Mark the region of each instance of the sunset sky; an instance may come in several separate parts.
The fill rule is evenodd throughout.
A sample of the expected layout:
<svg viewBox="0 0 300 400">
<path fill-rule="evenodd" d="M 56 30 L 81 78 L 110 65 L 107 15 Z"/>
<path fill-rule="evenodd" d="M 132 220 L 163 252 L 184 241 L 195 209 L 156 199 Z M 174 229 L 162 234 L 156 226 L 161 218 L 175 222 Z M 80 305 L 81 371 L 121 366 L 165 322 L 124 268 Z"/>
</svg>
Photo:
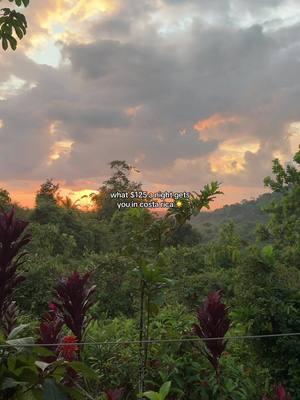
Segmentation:
<svg viewBox="0 0 300 400">
<path fill-rule="evenodd" d="M 290 160 L 300 141 L 300 0 L 43 0 L 33 0 L 25 12 L 29 25 L 28 33 L 15 52 L 0 52 L 0 186 L 9 190 L 14 200 L 28 206 L 33 206 L 35 193 L 41 183 L 48 177 L 60 182 L 63 195 L 70 194 L 75 198 L 98 188 L 109 175 L 109 161 L 120 159 L 134 165 L 142 172 L 133 177 L 150 190 L 197 190 L 212 180 L 220 180 L 225 195 L 215 206 L 247 199 L 264 192 L 263 178 L 271 172 L 271 160 L 276 156 L 284 162 Z"/>
</svg>

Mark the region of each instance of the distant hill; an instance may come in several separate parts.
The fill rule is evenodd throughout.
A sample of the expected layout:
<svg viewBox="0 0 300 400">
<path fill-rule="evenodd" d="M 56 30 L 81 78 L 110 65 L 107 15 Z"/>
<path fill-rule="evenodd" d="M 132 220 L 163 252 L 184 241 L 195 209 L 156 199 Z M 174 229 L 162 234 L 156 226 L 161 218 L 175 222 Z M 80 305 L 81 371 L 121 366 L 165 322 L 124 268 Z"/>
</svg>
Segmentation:
<svg viewBox="0 0 300 400">
<path fill-rule="evenodd" d="M 230 205 L 225 205 L 223 208 L 215 210 L 211 212 L 202 212 L 191 221 L 193 227 L 201 232 L 203 240 L 206 241 L 213 240 L 217 235 L 219 227 L 226 222 L 233 221 L 236 225 L 237 232 L 241 235 L 242 239 L 247 241 L 251 241 L 255 238 L 254 233 L 257 223 L 266 223 L 268 220 L 268 214 L 262 210 L 266 206 L 280 197 L 280 194 L 276 193 L 266 193 L 253 200 L 242 200 L 241 202 Z"/>
</svg>

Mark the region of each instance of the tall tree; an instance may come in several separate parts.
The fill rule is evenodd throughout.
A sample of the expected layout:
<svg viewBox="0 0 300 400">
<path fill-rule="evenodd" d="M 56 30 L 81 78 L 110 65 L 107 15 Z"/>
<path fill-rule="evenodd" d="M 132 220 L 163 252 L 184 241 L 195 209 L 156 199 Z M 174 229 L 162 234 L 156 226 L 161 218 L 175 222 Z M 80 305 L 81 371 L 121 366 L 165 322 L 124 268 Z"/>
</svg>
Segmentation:
<svg viewBox="0 0 300 400">
<path fill-rule="evenodd" d="M 269 239 L 272 243 L 277 251 L 281 261 L 286 265 L 292 265 L 300 268 L 300 179 L 300 150 L 294 155 L 293 162 L 288 164 L 285 168 L 277 159 L 273 160 L 273 166 L 272 170 L 274 177 L 267 176 L 264 181 L 265 185 L 275 192 L 283 194 L 280 201 L 273 202 L 266 210 L 270 216 L 270 220 L 267 226 L 261 230 L 265 239 Z"/>
<path fill-rule="evenodd" d="M 4 210 L 8 208 L 11 204 L 11 199 L 10 195 L 8 191 L 2 188 L 0 188 L 0 209 L 4 209 Z"/>
<path fill-rule="evenodd" d="M 270 216 L 269 223 L 259 229 L 260 239 L 266 239 L 270 242 L 261 249 L 261 240 L 259 242 L 259 247 L 255 246 L 249 248 L 236 271 L 235 279 L 236 305 L 239 309 L 236 313 L 246 326 L 246 333 L 255 335 L 300 332 L 300 261 L 300 169 L 300 149 L 295 155 L 292 162 L 283 167 L 278 159 L 273 160 L 273 177 L 266 177 L 264 181 L 265 185 L 281 195 L 266 210 Z M 269 340 L 257 340 L 252 348 L 260 360 L 262 365 L 267 367 L 275 381 L 286 384 L 294 399 L 299 400 L 299 362 L 300 344 L 297 337 L 275 337 Z"/>
<path fill-rule="evenodd" d="M 60 208 L 58 204 L 58 197 L 59 183 L 54 183 L 52 179 L 48 179 L 43 183 L 42 183 L 36 195 L 36 200 L 35 198 L 36 205 L 31 217 L 33 221 L 41 223 L 56 223 L 60 222 Z"/>
<path fill-rule="evenodd" d="M 102 186 L 99 188 L 98 193 L 92 195 L 92 199 L 95 204 L 101 218 L 106 219 L 110 219 L 114 213 L 117 209 L 117 202 L 121 199 L 113 198 L 111 196 L 111 194 L 116 192 L 129 193 L 132 191 L 137 191 L 141 190 L 142 184 L 130 180 L 130 175 L 131 171 L 137 171 L 134 166 L 129 165 L 126 161 L 115 160 L 110 163 L 110 165 L 112 172 L 112 176 L 108 180 L 104 181 Z M 128 202 L 133 200 L 125 198 L 120 201 Z"/>
<path fill-rule="evenodd" d="M 55 204 L 57 201 L 57 194 L 59 189 L 59 185 L 57 182 L 57 184 L 53 182 L 53 179 L 48 179 L 43 183 L 42 183 L 38 192 L 37 191 L 36 199 L 36 203 L 37 203 L 42 199 L 54 202 Z"/>
</svg>

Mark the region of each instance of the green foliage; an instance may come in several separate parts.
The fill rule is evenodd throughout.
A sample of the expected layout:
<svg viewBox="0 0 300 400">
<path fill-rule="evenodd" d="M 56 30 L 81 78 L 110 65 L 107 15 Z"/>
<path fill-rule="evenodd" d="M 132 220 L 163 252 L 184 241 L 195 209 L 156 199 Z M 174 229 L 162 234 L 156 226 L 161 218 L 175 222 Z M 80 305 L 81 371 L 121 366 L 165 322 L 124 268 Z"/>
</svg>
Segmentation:
<svg viewBox="0 0 300 400">
<path fill-rule="evenodd" d="M 279 159 L 273 160 L 273 164 L 272 171 L 275 176 L 275 180 L 268 176 L 264 180 L 265 186 L 270 187 L 273 191 L 278 192 L 283 192 L 287 191 L 295 186 L 300 184 L 300 173 L 299 169 L 300 161 L 300 149 L 294 156 L 293 160 L 295 164 L 288 164 L 285 169 L 280 163 Z"/>
<path fill-rule="evenodd" d="M 20 308 L 25 312 L 36 317 L 36 318 L 42 315 L 47 310 L 48 304 L 52 298 L 52 294 L 55 283 L 56 283 L 61 275 L 64 274 L 66 269 L 71 267 L 60 257 L 44 257 L 38 254 L 30 256 L 28 262 L 23 267 L 24 274 L 26 278 L 25 280 L 16 291 L 15 298 Z"/>
<path fill-rule="evenodd" d="M 8 191 L 2 188 L 0 188 L 0 209 L 7 210 L 8 208 L 11 204 L 11 199 L 10 195 Z"/>
<path fill-rule="evenodd" d="M 122 315 L 125 315 L 129 317 L 133 316 L 136 305 L 138 278 L 134 272 L 135 263 L 130 259 L 116 253 L 112 253 L 104 255 L 100 255 L 95 253 L 86 254 L 85 263 L 88 270 L 92 271 L 92 282 L 98 286 L 95 295 L 97 303 L 92 309 L 93 315 L 98 318 L 101 315 L 111 318 Z"/>
<path fill-rule="evenodd" d="M 208 246 L 207 263 L 216 269 L 219 268 L 229 268 L 236 267 L 239 263 L 241 254 L 242 246 L 242 242 L 239 236 L 236 232 L 236 228 L 233 222 L 228 222 L 230 223 L 225 224 L 220 228 L 217 239 Z"/>
<path fill-rule="evenodd" d="M 235 299 L 237 320 L 244 324 L 246 334 L 261 335 L 294 332 L 299 332 L 300 326 L 299 274 L 292 270 L 288 273 L 289 268 L 278 264 L 278 254 L 271 246 L 267 246 L 262 249 L 252 248 L 245 257 L 236 277 L 236 295 Z M 294 397 L 292 398 L 298 399 L 297 390 L 299 383 L 297 376 L 299 376 L 298 366 L 293 355 L 298 354 L 300 350 L 298 338 L 286 337 L 264 340 L 256 340 L 253 344 L 252 350 L 258 357 L 262 365 L 268 368 L 275 381 L 285 383 Z"/>
<path fill-rule="evenodd" d="M 19 337 L 20 333 L 24 330 L 24 326 L 18 326 L 10 335 L 6 341 L 0 340 L 0 344 L 7 346 L 0 349 L 0 393 L 1 399 L 19 399 L 23 400 L 28 399 L 40 399 L 55 400 L 53 399 L 63 400 L 68 398 L 63 383 L 64 377 L 68 376 L 68 369 L 71 365 L 63 360 L 50 363 L 46 363 L 38 360 L 53 353 L 42 347 L 30 347 L 29 345 L 34 343 L 33 337 Z M 85 376 L 90 374 L 87 368 L 82 369 L 80 365 L 77 366 L 72 364 L 72 368 Z M 85 399 L 78 390 L 76 399 Z"/>
<path fill-rule="evenodd" d="M 193 246 L 199 244 L 203 239 L 203 238 L 200 232 L 192 226 L 193 225 L 189 223 L 185 223 L 179 227 L 177 228 L 179 229 L 172 230 L 166 239 L 166 245 L 171 246 Z"/>
<path fill-rule="evenodd" d="M 26 33 L 27 29 L 27 22 L 25 16 L 21 13 L 16 11 L 9 8 L 2 8 L 0 11 L 2 12 L 0 15 L 0 39 L 2 42 L 2 46 L 3 50 L 7 50 L 10 45 L 12 50 L 16 50 L 17 46 L 17 38 L 22 39 Z M 9 2 L 13 2 L 19 7 L 28 7 L 30 0 L 8 0 Z"/>
<path fill-rule="evenodd" d="M 110 163 L 110 167 L 112 171 L 112 176 L 108 180 L 104 181 L 102 186 L 99 188 L 98 193 L 92 195 L 91 197 L 94 203 L 97 208 L 100 219 L 109 220 L 111 218 L 117 209 L 117 205 L 116 204 L 119 200 L 111 197 L 111 194 L 115 192 L 126 192 L 137 191 L 141 190 L 141 183 L 130 181 L 130 171 L 137 171 L 134 166 L 128 165 L 126 161 L 115 160 Z M 121 200 L 126 203 L 132 200 L 126 198 Z"/>
<path fill-rule="evenodd" d="M 171 382 L 169 381 L 167 382 L 166 382 L 160 387 L 159 392 L 149 391 L 145 392 L 140 396 L 138 397 L 141 397 L 145 396 L 147 399 L 152 400 L 165 400 L 167 397 L 170 391 L 171 386 Z"/>
<path fill-rule="evenodd" d="M 269 187 L 274 191 L 282 194 L 281 200 L 277 203 L 273 203 L 265 209 L 270 216 L 269 222 L 264 231 L 264 238 L 270 241 L 278 252 L 278 257 L 283 264 L 288 265 L 292 265 L 300 268 L 300 204 L 299 200 L 300 196 L 300 151 L 298 151 L 294 157 L 294 164 L 288 164 L 286 168 L 281 165 L 277 159 L 273 161 L 273 169 L 274 179 L 268 176 L 265 180 L 265 185 Z"/>
<path fill-rule="evenodd" d="M 300 332 L 300 289 L 299 170 L 300 156 L 297 152 L 292 165 L 283 168 L 277 160 L 273 166 L 274 178 L 267 178 L 265 182 L 275 192 L 261 196 L 257 201 L 247 201 L 195 218 L 203 223 L 201 240 L 188 223 L 199 210 L 209 206 L 215 195 L 220 194 L 218 183 L 212 183 L 183 203 L 183 207 L 175 207 L 162 218 L 140 208 L 117 211 L 109 193 L 115 190 L 126 191 L 141 185 L 130 181 L 131 166 L 121 160 L 112 163 L 112 177 L 106 181 L 94 199 L 98 208 L 96 212 L 83 212 L 68 200 L 60 198 L 58 185 L 49 180 L 42 184 L 36 198 L 36 207 L 31 213 L 19 207 L 16 211 L 32 221 L 29 229 L 34 238 L 28 246 L 28 261 L 19 268 L 26 278 L 18 288 L 14 296 L 21 311 L 19 315 L 11 317 L 16 326 L 29 322 L 29 326 L 12 331 L 9 350 L 0 350 L 0 388 L 3 381 L 6 398 L 39 400 L 46 396 L 77 399 L 90 398 L 107 400 L 109 393 L 127 400 L 134 400 L 139 392 L 147 399 L 198 400 L 258 400 L 276 384 L 283 383 L 294 399 L 299 400 L 299 341 L 296 336 L 249 340 L 230 340 L 221 359 L 221 373 L 218 380 L 202 353 L 204 346 L 202 342 L 189 341 L 195 319 L 195 311 L 206 295 L 214 290 L 222 290 L 230 310 L 231 336 Z M 91 323 L 86 334 L 87 342 L 107 342 L 93 346 L 86 345 L 81 353 L 83 364 L 67 364 L 62 360 L 51 366 L 44 363 L 42 350 L 25 348 L 26 337 L 34 336 L 41 316 L 48 308 L 57 280 L 71 271 L 92 272 L 91 278 L 97 286 L 96 303 L 90 310 Z M 80 378 L 71 388 L 64 384 L 69 369 L 74 369 Z M 11 201 L 6 191 L 1 190 L 0 202 L 10 205 Z M 261 222 L 259 238 L 254 242 L 253 230 L 257 221 Z M 164 382 L 172 382 L 171 387 L 163 394 L 160 390 Z"/>
<path fill-rule="evenodd" d="M 111 231 L 115 241 L 115 246 L 125 254 L 132 256 L 139 254 L 139 257 L 151 254 L 151 247 L 153 235 L 149 235 L 144 233 L 151 231 L 154 221 L 152 214 L 147 210 L 139 208 L 132 208 L 134 209 L 129 209 L 122 212 L 117 211 L 114 213 L 110 222 Z"/>
<path fill-rule="evenodd" d="M 242 241 L 247 242 L 254 242 L 256 225 L 259 224 L 265 225 L 268 221 L 268 215 L 263 209 L 269 205 L 273 201 L 275 202 L 280 199 L 281 195 L 280 193 L 265 193 L 257 198 L 256 200 L 242 200 L 242 202 L 230 205 L 226 205 L 222 208 L 209 212 L 202 211 L 199 215 L 192 219 L 192 224 L 201 234 L 203 242 L 209 242 L 216 239 L 220 226 L 230 222 L 235 223 L 236 233 L 240 236 Z"/>
<path fill-rule="evenodd" d="M 96 394 L 110 387 L 127 387 L 128 390 L 135 391 L 138 373 L 138 353 L 137 344 L 119 344 L 118 341 L 138 340 L 138 332 L 135 320 L 122 317 L 112 319 L 92 321 L 88 329 L 86 336 L 87 340 L 94 342 L 107 342 L 109 343 L 95 346 L 86 346 L 84 350 L 83 358 L 88 364 L 97 374 L 99 379 L 92 390 Z M 116 344 L 111 342 L 117 342 Z"/>
<path fill-rule="evenodd" d="M 218 189 L 220 189 L 220 182 L 215 181 L 210 184 L 206 184 L 203 189 L 200 193 L 192 192 L 189 199 L 181 199 L 181 204 L 180 206 L 175 203 L 175 206 L 168 209 L 168 213 L 167 216 L 174 216 L 179 226 L 190 220 L 192 216 L 196 217 L 203 208 L 210 209 L 210 203 L 214 200 L 216 196 L 224 193 Z"/>
<path fill-rule="evenodd" d="M 165 261 L 165 270 L 168 275 L 172 277 L 174 282 L 170 287 L 166 289 L 166 297 L 168 302 L 178 301 L 187 306 L 189 310 L 194 310 L 200 303 L 205 296 L 212 291 L 223 289 L 226 297 L 230 298 L 233 294 L 233 277 L 235 273 L 234 269 L 228 268 L 221 268 L 218 264 L 212 263 L 212 251 L 210 246 L 202 246 L 170 248 L 166 248 L 161 254 Z"/>
</svg>

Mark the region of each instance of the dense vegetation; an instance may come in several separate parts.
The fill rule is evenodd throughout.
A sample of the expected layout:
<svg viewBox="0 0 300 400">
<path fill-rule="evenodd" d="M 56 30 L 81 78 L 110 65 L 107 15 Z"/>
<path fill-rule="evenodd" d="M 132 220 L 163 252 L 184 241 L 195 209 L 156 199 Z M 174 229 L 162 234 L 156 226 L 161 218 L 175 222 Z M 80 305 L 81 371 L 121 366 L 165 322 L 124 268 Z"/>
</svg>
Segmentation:
<svg viewBox="0 0 300 400">
<path fill-rule="evenodd" d="M 243 200 L 239 203 L 228 205 L 210 212 L 202 212 L 190 222 L 201 234 L 202 241 L 207 242 L 217 239 L 219 227 L 224 224 L 230 222 L 234 222 L 236 230 L 242 240 L 249 242 L 255 241 L 255 231 L 257 224 L 267 224 L 269 216 L 265 210 L 272 202 L 280 199 L 281 194 L 277 192 L 271 192 L 260 195 L 257 199 Z"/>
<path fill-rule="evenodd" d="M 171 209 L 162 217 L 141 208 L 118 210 L 110 193 L 116 190 L 127 191 L 140 189 L 142 185 L 129 179 L 131 167 L 124 161 L 111 162 L 112 177 L 105 182 L 94 197 L 95 211 L 83 212 L 69 199 L 60 198 L 59 186 L 50 179 L 43 183 L 37 195 L 35 208 L 31 211 L 15 205 L 13 210 L 10 195 L 5 189 L 0 190 L 0 203 L 4 212 L 0 218 L 0 399 L 134 399 L 138 396 L 154 400 L 202 399 L 243 400 L 300 399 L 300 337 L 279 335 L 300 332 L 300 150 L 285 169 L 277 160 L 273 160 L 273 177 L 267 177 L 264 182 L 273 194 L 263 196 L 255 205 L 264 202 L 264 211 L 256 211 L 258 225 L 249 227 L 247 218 L 214 225 L 217 233 L 208 238 L 189 224 L 194 218 L 201 221 L 200 211 L 209 206 L 216 196 L 222 195 L 217 182 L 212 182 L 191 199 L 184 200 L 182 206 Z M 239 212 L 253 208 L 251 202 L 239 206 Z M 250 234 L 245 238 L 240 235 L 241 230 Z M 227 206 L 219 214 L 229 211 Z M 240 336 L 256 336 L 251 339 Z"/>
</svg>

